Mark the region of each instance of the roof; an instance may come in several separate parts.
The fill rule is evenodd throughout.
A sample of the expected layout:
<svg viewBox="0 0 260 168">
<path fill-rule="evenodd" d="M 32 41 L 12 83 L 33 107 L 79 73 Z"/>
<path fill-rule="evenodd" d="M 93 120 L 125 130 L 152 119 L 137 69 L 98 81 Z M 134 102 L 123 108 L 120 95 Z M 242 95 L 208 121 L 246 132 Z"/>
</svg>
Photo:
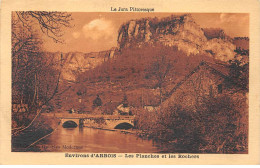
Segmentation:
<svg viewBox="0 0 260 168">
<path fill-rule="evenodd" d="M 229 73 L 229 69 L 226 67 L 228 66 L 222 63 L 213 63 L 202 61 L 201 61 L 198 66 L 193 69 L 189 74 L 185 76 L 185 78 L 180 81 L 180 82 L 176 84 L 174 88 L 168 93 L 166 97 L 163 101 L 164 101 L 172 95 L 181 85 L 191 77 L 194 73 L 198 72 L 198 70 L 199 70 L 201 66 L 205 66 L 210 69 L 212 70 L 212 72 L 217 74 L 221 76 L 225 79 L 226 79 L 230 78 L 228 77 Z"/>
<path fill-rule="evenodd" d="M 230 70 L 228 67 L 228 65 L 224 62 L 220 61 L 212 62 L 207 62 L 209 61 L 206 62 L 204 61 L 205 64 L 212 69 L 215 69 L 213 70 L 218 71 L 218 73 L 226 76 L 227 77 L 229 76 Z"/>
</svg>

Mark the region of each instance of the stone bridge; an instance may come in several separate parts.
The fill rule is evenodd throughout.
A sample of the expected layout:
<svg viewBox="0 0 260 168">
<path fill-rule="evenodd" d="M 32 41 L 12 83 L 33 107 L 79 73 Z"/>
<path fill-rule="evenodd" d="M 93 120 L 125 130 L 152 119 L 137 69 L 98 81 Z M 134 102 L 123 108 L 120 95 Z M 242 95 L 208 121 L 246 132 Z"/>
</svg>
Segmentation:
<svg viewBox="0 0 260 168">
<path fill-rule="evenodd" d="M 55 116 L 61 121 L 61 125 L 72 123 L 75 125 L 79 126 L 83 126 L 96 128 L 109 129 L 126 129 L 133 128 L 134 126 L 134 116 L 114 115 L 100 115 L 80 114 L 68 114 L 56 113 Z"/>
</svg>

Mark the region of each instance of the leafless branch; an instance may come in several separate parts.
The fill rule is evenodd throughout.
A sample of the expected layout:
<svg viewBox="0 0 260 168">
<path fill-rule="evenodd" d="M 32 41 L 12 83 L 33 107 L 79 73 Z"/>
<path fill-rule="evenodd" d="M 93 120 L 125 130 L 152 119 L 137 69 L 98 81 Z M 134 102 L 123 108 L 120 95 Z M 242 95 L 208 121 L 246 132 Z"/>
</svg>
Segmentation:
<svg viewBox="0 0 260 168">
<path fill-rule="evenodd" d="M 71 25 L 70 23 L 72 19 L 71 14 L 66 12 L 57 12 L 37 11 L 18 11 L 20 12 L 16 12 L 17 17 L 22 23 L 24 27 L 28 27 L 28 25 L 32 22 L 36 22 L 42 32 L 52 39 L 56 42 L 61 42 L 63 41 L 59 38 L 63 35 L 63 33 L 62 29 L 66 27 L 71 27 Z"/>
</svg>

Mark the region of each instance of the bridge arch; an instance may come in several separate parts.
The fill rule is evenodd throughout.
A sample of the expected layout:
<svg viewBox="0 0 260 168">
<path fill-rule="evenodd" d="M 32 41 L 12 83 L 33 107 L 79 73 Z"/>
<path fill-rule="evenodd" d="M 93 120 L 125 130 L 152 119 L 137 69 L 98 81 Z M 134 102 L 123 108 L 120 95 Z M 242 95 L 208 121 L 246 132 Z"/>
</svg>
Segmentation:
<svg viewBox="0 0 260 168">
<path fill-rule="evenodd" d="M 71 120 L 66 120 L 68 121 L 64 121 L 62 125 L 63 128 L 76 128 L 78 125 L 75 121 Z"/>
<path fill-rule="evenodd" d="M 126 129 L 124 130 L 130 129 L 134 127 L 133 124 L 132 124 L 128 122 L 122 122 L 118 124 L 113 128 L 116 129 Z"/>
</svg>

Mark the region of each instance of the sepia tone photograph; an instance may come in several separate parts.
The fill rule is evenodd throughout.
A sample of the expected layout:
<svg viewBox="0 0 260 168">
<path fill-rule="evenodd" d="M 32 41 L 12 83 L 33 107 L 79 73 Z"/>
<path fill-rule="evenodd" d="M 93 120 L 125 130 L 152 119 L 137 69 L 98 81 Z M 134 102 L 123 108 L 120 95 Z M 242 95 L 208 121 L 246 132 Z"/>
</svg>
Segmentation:
<svg viewBox="0 0 260 168">
<path fill-rule="evenodd" d="M 120 12 L 60 12 L 38 11 L 13 11 L 11 25 L 12 87 L 11 152 L 76 152 L 99 153 L 184 153 L 207 154 L 248 154 L 249 108 L 248 100 L 249 92 L 249 13 L 142 13 Z"/>
</svg>

